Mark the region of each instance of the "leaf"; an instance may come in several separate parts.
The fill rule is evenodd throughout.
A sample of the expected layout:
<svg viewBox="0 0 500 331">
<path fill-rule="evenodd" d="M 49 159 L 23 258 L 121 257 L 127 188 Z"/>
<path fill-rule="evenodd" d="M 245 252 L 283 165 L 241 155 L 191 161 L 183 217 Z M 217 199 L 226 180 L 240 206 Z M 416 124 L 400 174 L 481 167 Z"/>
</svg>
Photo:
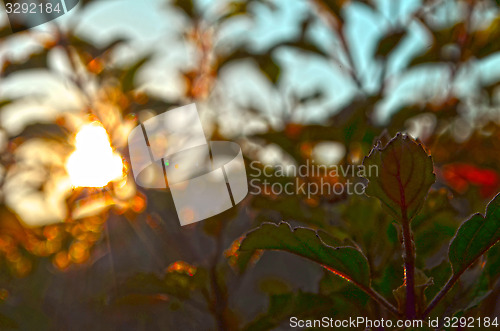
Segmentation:
<svg viewBox="0 0 500 331">
<path fill-rule="evenodd" d="M 449 249 L 449 259 L 452 265 L 453 271 L 453 275 L 459 275 L 468 268 L 471 264 L 500 240 L 500 193 L 488 204 L 485 216 L 478 213 L 474 215 L 468 220 L 461 225 L 451 243 Z"/>
<path fill-rule="evenodd" d="M 129 91 L 133 89 L 134 87 L 135 78 L 137 73 L 143 66 L 145 64 L 152 58 L 151 55 L 148 55 L 143 57 L 136 62 L 127 69 L 124 73 L 121 80 L 122 82 L 122 87 L 124 91 Z"/>
<path fill-rule="evenodd" d="M 194 2 L 193 0 L 174 0 L 172 4 L 173 5 L 181 9 L 187 15 L 191 18 L 196 18 L 196 11 L 195 7 Z"/>
<path fill-rule="evenodd" d="M 484 269 L 486 274 L 490 280 L 490 284 L 492 284 L 493 285 L 500 275 L 499 276 L 498 270 L 500 270 L 500 245 L 494 245 L 488 252 L 487 257 L 487 261 Z"/>
<path fill-rule="evenodd" d="M 320 56 L 327 58 L 329 57 L 329 54 L 328 54 L 323 50 L 317 46 L 312 42 L 308 40 L 304 39 L 305 40 L 301 40 L 284 43 L 280 46 L 288 46 L 296 48 L 309 53 L 313 53 Z"/>
<path fill-rule="evenodd" d="M 35 123 L 26 125 L 22 132 L 13 138 L 21 137 L 25 139 L 29 139 L 40 138 L 53 140 L 60 141 L 66 141 L 68 138 L 68 131 L 59 125 L 55 124 L 47 123 Z"/>
<path fill-rule="evenodd" d="M 342 23 L 343 22 L 342 11 L 343 6 L 348 2 L 345 0 L 321 0 L 321 2 L 330 12 L 335 17 Z"/>
<path fill-rule="evenodd" d="M 432 44 L 427 46 L 425 52 L 412 59 L 408 65 L 409 67 L 416 66 L 421 64 L 436 63 L 451 61 L 458 61 L 462 55 L 457 42 L 458 37 L 464 35 L 465 31 L 464 22 L 457 22 L 455 25 L 438 30 L 433 29 L 428 26 L 425 26 L 432 35 L 433 39 Z"/>
<path fill-rule="evenodd" d="M 423 148 L 421 144 L 406 135 L 398 133 L 384 148 L 379 142 L 363 161 L 366 171 L 365 177 L 369 180 L 365 193 L 369 196 L 376 197 L 382 202 L 382 206 L 398 221 L 413 219 L 423 205 L 429 189 L 436 179 L 433 170 L 433 161 Z"/>
<path fill-rule="evenodd" d="M 262 219 L 262 221 L 267 221 L 278 212 L 281 219 L 293 219 L 307 225 L 311 225 L 321 228 L 325 226 L 325 219 L 326 215 L 324 210 L 314 205 L 310 207 L 305 200 L 307 197 L 301 194 L 297 195 L 282 195 L 276 198 L 272 196 L 267 196 L 264 194 L 252 198 L 252 207 L 259 211 L 258 218 Z M 267 180 L 272 184 L 277 183 L 284 185 L 292 181 L 288 178 L 280 178 L 276 176 L 272 177 L 268 176 Z"/>
<path fill-rule="evenodd" d="M 240 251 L 240 247 L 243 237 L 240 237 L 234 241 L 229 248 L 224 251 L 224 255 L 227 259 L 228 263 L 236 272 L 241 273 L 245 272 L 249 266 L 251 266 L 257 262 L 262 254 L 262 251 L 258 250 L 254 251 Z"/>
<path fill-rule="evenodd" d="M 324 99 L 325 95 L 323 91 L 321 90 L 317 90 L 313 92 L 300 97 L 295 97 L 297 98 L 299 103 L 301 104 L 305 104 L 311 102 L 318 101 Z"/>
<path fill-rule="evenodd" d="M 290 292 L 290 286 L 284 281 L 278 278 L 270 277 L 262 279 L 259 283 L 259 289 L 263 292 L 272 295 L 277 295 L 284 294 Z"/>
<path fill-rule="evenodd" d="M 319 283 L 318 293 L 336 299 L 340 303 L 343 310 L 344 310 L 344 314 L 348 314 L 352 313 L 354 309 L 358 309 L 362 310 L 366 308 L 366 304 L 368 304 L 370 297 L 362 290 L 352 283 L 340 281 L 334 274 L 325 270 L 324 274 Z M 344 309 L 348 306 L 353 306 L 349 309 Z"/>
<path fill-rule="evenodd" d="M 446 258 L 447 253 L 446 249 L 449 242 L 454 235 L 461 222 L 458 216 L 458 213 L 452 205 L 450 194 L 446 189 L 442 188 L 438 190 L 431 189 L 423 206 L 420 212 L 412 221 L 412 228 L 414 235 L 415 246 L 418 253 L 416 260 L 417 262 L 417 267 L 423 268 L 431 268 L 441 261 Z M 441 240 L 428 240 L 432 236 L 437 236 Z"/>
<path fill-rule="evenodd" d="M 2 330 L 6 330 L 19 329 L 19 327 L 15 320 L 12 319 L 2 314 L 0 314 L 0 327 Z"/>
<path fill-rule="evenodd" d="M 273 56 L 267 55 L 263 55 L 265 56 L 255 56 L 254 58 L 257 62 L 261 71 L 273 84 L 277 83 L 280 76 L 281 71 L 280 67 L 272 57 Z"/>
<path fill-rule="evenodd" d="M 326 233 L 304 228 L 298 228 L 292 229 L 288 223 L 282 222 L 278 225 L 273 223 L 264 223 L 258 228 L 247 233 L 240 246 L 240 250 L 244 251 L 261 249 L 274 250 L 283 250 L 306 258 L 318 263 L 339 276 L 360 286 L 366 288 L 370 286 L 370 272 L 367 260 L 358 248 L 350 246 L 343 246 L 333 247 L 326 244 L 325 239 L 332 243 L 335 239 L 327 237 Z"/>
<path fill-rule="evenodd" d="M 417 312 L 421 312 L 424 310 L 426 302 L 425 290 L 430 286 L 433 285 L 433 279 L 428 277 L 420 270 L 416 268 L 415 279 L 415 294 L 417 301 Z M 403 313 L 405 309 L 406 295 L 406 285 L 404 284 L 397 288 L 398 289 L 393 290 L 393 294 L 396 299 L 400 313 Z"/>
<path fill-rule="evenodd" d="M 272 56 L 272 52 L 274 48 L 269 49 L 266 53 L 259 54 L 255 54 L 242 47 L 238 47 L 229 54 L 225 56 L 218 59 L 216 67 L 218 72 L 224 67 L 230 63 L 241 60 L 246 59 L 252 59 L 258 66 L 260 70 L 273 84 L 277 84 L 281 71 L 281 69 L 278 63 L 274 60 Z"/>
<path fill-rule="evenodd" d="M 12 29 L 9 24 L 5 24 L 7 25 L 2 25 L 0 28 L 0 39 L 4 38 L 12 34 Z"/>
<path fill-rule="evenodd" d="M 37 69 L 47 68 L 48 53 L 49 51 L 47 48 L 38 53 L 31 54 L 26 60 L 18 62 L 11 62 L 8 60 L 5 61 L 1 75 L 4 77 L 6 77 L 11 74 L 22 70 Z"/>
<path fill-rule="evenodd" d="M 126 110 L 127 113 L 135 113 L 139 112 L 144 109 L 151 109 L 155 111 L 155 113 L 160 114 L 173 108 L 181 105 L 181 103 L 174 100 L 171 101 L 167 100 L 163 100 L 158 98 L 154 96 L 148 96 L 146 102 L 137 102 L 139 101 L 132 102 Z"/>
<path fill-rule="evenodd" d="M 246 15 L 251 18 L 255 18 L 255 14 L 252 8 L 253 3 L 258 3 L 267 7 L 272 10 L 276 10 L 275 5 L 271 2 L 259 0 L 255 0 L 239 1 L 238 0 L 229 2 L 226 6 L 226 12 L 222 16 L 218 18 L 218 22 L 223 22 L 233 17 Z"/>
<path fill-rule="evenodd" d="M 406 33 L 404 30 L 396 30 L 391 32 L 380 40 L 376 49 L 375 54 L 376 57 L 387 57 L 397 46 Z"/>
<path fill-rule="evenodd" d="M 130 295 L 125 295 L 116 299 L 115 304 L 119 305 L 128 306 L 138 306 L 149 305 L 153 307 L 158 306 L 156 305 L 167 303 L 169 300 L 169 296 L 162 294 L 128 294 Z"/>
<path fill-rule="evenodd" d="M 450 265 L 445 258 L 441 263 L 435 266 L 431 269 L 426 270 L 426 274 L 433 279 L 433 284 L 428 287 L 425 292 L 426 296 L 430 298 L 434 297 L 445 284 L 450 277 L 451 273 L 451 269 Z"/>
<path fill-rule="evenodd" d="M 500 50 L 500 46 L 495 42 L 500 36 L 500 18 L 496 17 L 491 23 L 488 27 L 483 30 L 476 31 L 473 36 L 473 41 L 471 47 L 474 57 L 481 59 L 488 56 L 492 55 Z"/>
<path fill-rule="evenodd" d="M 147 301 L 156 300 L 165 301 L 163 295 L 172 296 L 182 300 L 189 299 L 193 291 L 199 290 L 205 287 L 207 283 L 208 275 L 204 269 L 198 268 L 192 275 L 182 270 L 176 270 L 183 266 L 179 261 L 173 264 L 177 269 L 173 270 L 168 270 L 162 277 L 152 274 L 139 273 L 130 278 L 125 280 L 121 285 L 116 301 L 118 303 L 130 302 L 129 299 L 134 298 L 141 298 Z"/>
<path fill-rule="evenodd" d="M 89 41 L 74 35 L 70 35 L 67 41 L 61 42 L 64 46 L 70 46 L 74 48 L 78 53 L 83 63 L 87 64 L 89 62 L 97 58 L 103 57 L 112 51 L 117 47 L 126 43 L 128 39 L 124 37 L 119 37 L 103 45 L 96 46 Z"/>
</svg>

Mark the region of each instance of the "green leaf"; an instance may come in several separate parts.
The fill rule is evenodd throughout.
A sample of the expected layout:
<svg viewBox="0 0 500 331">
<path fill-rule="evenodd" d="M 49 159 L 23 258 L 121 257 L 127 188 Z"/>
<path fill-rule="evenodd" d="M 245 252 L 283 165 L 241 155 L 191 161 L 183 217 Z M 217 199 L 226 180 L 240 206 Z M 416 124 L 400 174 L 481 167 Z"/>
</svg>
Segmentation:
<svg viewBox="0 0 500 331">
<path fill-rule="evenodd" d="M 500 245 L 495 245 L 495 246 L 491 248 L 488 252 L 487 257 L 487 261 L 484 269 L 486 274 L 490 280 L 490 284 L 494 284 L 494 282 L 498 279 L 499 275 L 498 270 L 500 270 Z"/>
<path fill-rule="evenodd" d="M 318 55 L 322 57 L 328 58 L 330 56 L 327 53 L 312 42 L 308 40 L 297 40 L 299 41 L 288 42 L 281 45 L 282 46 L 289 46 L 304 51 Z"/>
<path fill-rule="evenodd" d="M 5 24 L 0 27 L 0 39 L 3 38 L 4 38 L 12 34 L 12 29 L 10 25 L 11 24 Z"/>
<path fill-rule="evenodd" d="M 410 67 L 417 66 L 422 64 L 437 63 L 453 60 L 457 60 L 456 55 L 446 53 L 450 53 L 442 50 L 443 48 L 456 46 L 456 39 L 464 30 L 464 26 L 463 22 L 459 22 L 451 27 L 447 27 L 439 30 L 435 30 L 428 27 L 427 28 L 433 37 L 432 44 L 427 46 L 425 52 L 412 59 L 408 65 Z"/>
<path fill-rule="evenodd" d="M 193 292 L 204 288 L 208 282 L 208 276 L 205 269 L 197 268 L 196 272 L 192 275 L 182 272 L 167 272 L 161 277 L 155 274 L 151 274 L 139 273 L 130 278 L 126 279 L 120 286 L 119 292 L 115 302 L 124 303 L 134 301 L 133 299 L 136 298 L 138 303 L 144 300 L 149 302 L 154 301 L 165 301 L 163 295 L 172 296 L 182 300 L 188 300 Z"/>
<path fill-rule="evenodd" d="M 12 62 L 6 59 L 3 69 L 2 76 L 6 77 L 13 73 L 24 70 L 37 69 L 43 69 L 47 68 L 47 64 L 48 56 L 49 49 L 44 49 L 37 53 L 31 54 L 26 60 L 18 62 Z"/>
<path fill-rule="evenodd" d="M 458 275 L 468 268 L 471 264 L 500 240 L 500 193 L 488 204 L 485 216 L 478 213 L 474 215 L 468 220 L 461 225 L 451 243 L 449 249 L 449 259 L 452 265 L 454 275 Z"/>
<path fill-rule="evenodd" d="M 500 36 L 500 18 L 496 17 L 486 29 L 474 32 L 472 45 L 470 46 L 473 51 L 474 57 L 481 59 L 486 57 L 492 55 L 500 50 L 500 46 L 495 42 Z"/>
<path fill-rule="evenodd" d="M 369 154 L 363 161 L 366 171 L 365 177 L 369 180 L 365 193 L 369 196 L 376 197 L 382 202 L 382 206 L 398 221 L 405 219 L 409 220 L 413 219 L 423 205 L 429 189 L 435 180 L 435 175 L 433 172 L 433 163 L 431 158 L 422 147 L 422 145 L 406 135 L 398 133 L 384 148 L 379 141 Z"/>
<path fill-rule="evenodd" d="M 67 141 L 68 137 L 68 132 L 61 126 L 56 124 L 46 123 L 34 123 L 26 126 L 21 133 L 20 133 L 14 138 L 21 137 L 27 139 L 33 139 L 38 138 L 54 140 L 61 141 Z"/>
<path fill-rule="evenodd" d="M 395 30 L 390 33 L 382 38 L 379 42 L 377 48 L 375 52 L 375 56 L 378 57 L 387 57 L 397 46 L 406 33 L 404 30 Z"/>
<path fill-rule="evenodd" d="M 86 63 L 90 60 L 100 57 L 102 57 L 106 54 L 112 51 L 118 46 L 122 45 L 129 40 L 125 38 L 117 38 L 103 45 L 96 46 L 91 42 L 87 40 L 74 35 L 69 36 L 68 44 L 72 47 L 78 52 L 83 63 Z"/>
<path fill-rule="evenodd" d="M 242 236 L 234 241 L 229 248 L 224 251 L 224 255 L 227 259 L 228 263 L 233 269 L 235 271 L 241 274 L 245 272 L 249 267 L 254 265 L 260 258 L 263 252 L 259 250 L 255 251 L 240 251 L 240 246 L 242 241 L 244 237 Z"/>
<path fill-rule="evenodd" d="M 259 289 L 263 292 L 272 295 L 278 295 L 288 293 L 290 292 L 290 286 L 284 281 L 278 278 L 270 277 L 262 279 L 259 283 Z"/>
<path fill-rule="evenodd" d="M 176 7 L 180 8 L 187 15 L 191 18 L 196 18 L 197 15 L 195 5 L 193 0 L 174 0 L 172 4 Z"/>
<path fill-rule="evenodd" d="M 133 64 L 126 70 L 124 72 L 121 80 L 122 82 L 122 87 L 124 91 L 129 91 L 133 89 L 134 87 L 135 79 L 136 75 L 138 72 L 152 57 L 151 55 L 146 55 Z"/>
<path fill-rule="evenodd" d="M 323 0 L 319 2 L 323 4 L 330 12 L 333 15 L 342 23 L 343 21 L 342 12 L 343 6 L 348 2 L 345 0 Z"/>
<path fill-rule="evenodd" d="M 254 56 L 255 61 L 256 60 L 259 67 L 261 71 L 273 84 L 277 83 L 280 76 L 281 70 L 280 66 L 276 62 L 272 57 L 271 55 L 263 55 L 259 56 Z"/>
<path fill-rule="evenodd" d="M 19 327 L 17 323 L 12 319 L 2 314 L 0 314 L 0 327 L 2 330 L 6 330 L 19 329 Z"/>
<path fill-rule="evenodd" d="M 318 263 L 329 270 L 343 278 L 353 282 L 362 287 L 366 288 L 370 286 L 370 272 L 367 260 L 358 248 L 350 246 L 341 246 L 333 247 L 326 244 L 325 242 L 334 243 L 336 239 L 328 238 L 326 233 L 305 228 L 298 228 L 292 229 L 288 223 L 283 222 L 278 225 L 273 223 L 264 223 L 258 228 L 247 233 L 240 246 L 240 250 L 245 251 L 251 251 L 260 249 L 273 250 L 283 250 L 306 258 Z"/>
<path fill-rule="evenodd" d="M 412 228 L 414 235 L 415 246 L 418 253 L 416 258 L 417 266 L 423 269 L 433 268 L 436 263 L 446 258 L 447 252 L 444 248 L 448 247 L 450 241 L 455 234 L 461 222 L 458 213 L 452 205 L 450 194 L 445 188 L 438 190 L 430 190 L 426 200 L 420 212 L 412 221 Z M 433 236 L 437 236 L 441 240 L 428 240 Z"/>
<path fill-rule="evenodd" d="M 451 273 L 451 266 L 445 258 L 441 263 L 437 265 L 430 269 L 426 270 L 426 274 L 433 279 L 433 284 L 426 289 L 425 293 L 428 298 L 434 297 L 445 284 L 450 277 Z"/>
</svg>

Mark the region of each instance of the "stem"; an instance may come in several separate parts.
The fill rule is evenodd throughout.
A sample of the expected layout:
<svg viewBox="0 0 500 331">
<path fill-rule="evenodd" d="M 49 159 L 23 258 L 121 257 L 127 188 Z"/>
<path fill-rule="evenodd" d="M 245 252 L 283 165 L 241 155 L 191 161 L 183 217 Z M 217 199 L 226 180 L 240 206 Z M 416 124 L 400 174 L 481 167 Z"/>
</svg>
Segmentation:
<svg viewBox="0 0 500 331">
<path fill-rule="evenodd" d="M 225 312 L 227 308 L 228 300 L 227 294 L 225 293 L 224 289 L 220 286 L 217 274 L 217 264 L 220 256 L 222 252 L 222 234 L 218 234 L 220 235 L 216 238 L 216 251 L 209 271 L 211 288 L 213 296 L 213 300 L 211 306 L 211 310 L 216 320 L 219 331 L 224 331 L 229 330 L 225 316 Z"/>
<path fill-rule="evenodd" d="M 323 265 L 323 268 L 342 278 L 347 280 L 353 284 L 370 296 L 374 300 L 385 308 L 396 317 L 401 317 L 401 315 L 396 307 L 389 302 L 384 297 L 369 286 L 366 286 L 355 281 L 349 277 L 327 266 Z"/>
<path fill-rule="evenodd" d="M 461 275 L 461 273 L 452 276 L 445 285 L 439 292 L 432 300 L 427 307 L 424 312 L 422 316 L 422 318 L 426 317 L 437 305 L 440 301 L 447 293 L 453 286 Z"/>
<path fill-rule="evenodd" d="M 227 306 L 227 298 L 220 287 L 218 283 L 218 279 L 216 271 L 216 266 L 213 266 L 210 270 L 210 280 L 214 299 L 212 307 L 212 311 L 215 317 L 218 326 L 218 330 L 223 331 L 228 330 L 228 328 L 224 314 L 224 312 Z"/>
<path fill-rule="evenodd" d="M 403 239 L 404 253 L 403 255 L 405 271 L 405 279 L 404 281 L 406 293 L 405 308 L 405 318 L 412 320 L 416 318 L 416 309 L 415 286 L 415 255 L 413 250 L 412 233 L 411 235 L 410 221 L 407 208 L 405 190 L 400 174 L 400 166 L 398 158 L 395 157 L 398 167 L 396 177 L 399 184 L 400 197 L 402 231 Z"/>
<path fill-rule="evenodd" d="M 473 259 L 464 267 L 452 276 L 445 285 L 432 300 L 427 307 L 422 315 L 422 318 L 426 317 L 437 305 L 440 301 L 454 285 L 465 271 L 474 263 L 476 262 L 478 258 L 482 256 L 485 253 L 499 241 L 495 241 L 490 245 L 486 247 Z"/>
<path fill-rule="evenodd" d="M 404 253 L 405 277 L 406 298 L 405 313 L 407 319 L 416 319 L 416 314 L 415 283 L 415 259 L 411 235 L 410 223 L 406 216 L 406 211 L 405 213 L 402 222 Z"/>
<path fill-rule="evenodd" d="M 349 67 L 346 71 L 351 78 L 354 82 L 357 88 L 361 91 L 363 91 L 363 85 L 358 75 L 355 65 L 354 60 L 351 53 L 349 45 L 342 30 L 342 24 L 340 24 L 336 17 L 330 13 L 323 16 L 332 31 L 335 31 L 339 39 L 341 48 L 345 54 Z M 330 11 L 320 2 L 322 1 L 313 0 L 312 1 L 317 7 L 320 14 L 327 13 Z M 336 58 L 331 58 L 335 61 L 340 63 Z"/>
</svg>

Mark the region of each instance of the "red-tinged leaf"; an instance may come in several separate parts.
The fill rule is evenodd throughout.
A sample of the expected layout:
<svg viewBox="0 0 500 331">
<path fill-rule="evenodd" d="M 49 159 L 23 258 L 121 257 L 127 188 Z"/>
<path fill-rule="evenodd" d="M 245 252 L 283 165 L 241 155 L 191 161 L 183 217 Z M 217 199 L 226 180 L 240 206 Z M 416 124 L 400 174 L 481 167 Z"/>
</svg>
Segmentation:
<svg viewBox="0 0 500 331">
<path fill-rule="evenodd" d="M 382 206 L 398 221 L 413 219 L 423 205 L 429 189 L 436 179 L 433 170 L 433 162 L 420 143 L 403 134 L 397 134 L 384 148 L 379 141 L 363 162 L 365 169 L 365 176 L 369 181 L 365 193 L 369 196 L 376 197 L 382 202 Z"/>
<path fill-rule="evenodd" d="M 234 241 L 229 248 L 224 251 L 224 255 L 228 261 L 229 265 L 236 271 L 242 273 L 250 266 L 256 263 L 260 258 L 262 254 L 262 250 L 250 251 L 240 251 L 241 242 L 245 238 L 242 236 Z"/>
<path fill-rule="evenodd" d="M 289 252 L 311 260 L 321 265 L 333 273 L 366 289 L 370 287 L 370 272 L 368 263 L 366 258 L 358 248 L 350 245 L 339 246 L 340 241 L 328 236 L 326 233 L 306 228 L 296 228 L 292 229 L 288 223 L 283 222 L 278 225 L 273 223 L 264 223 L 258 228 L 248 233 L 242 242 L 240 248 L 241 251 L 253 251 L 261 249 L 268 250 L 280 250 Z"/>
<path fill-rule="evenodd" d="M 483 254 L 487 251 L 500 240 L 500 193 L 488 204 L 485 216 L 478 213 L 474 215 L 468 220 L 461 225 L 450 245 L 449 252 L 449 259 L 453 268 L 453 275 L 460 275 L 464 271 Z"/>
</svg>

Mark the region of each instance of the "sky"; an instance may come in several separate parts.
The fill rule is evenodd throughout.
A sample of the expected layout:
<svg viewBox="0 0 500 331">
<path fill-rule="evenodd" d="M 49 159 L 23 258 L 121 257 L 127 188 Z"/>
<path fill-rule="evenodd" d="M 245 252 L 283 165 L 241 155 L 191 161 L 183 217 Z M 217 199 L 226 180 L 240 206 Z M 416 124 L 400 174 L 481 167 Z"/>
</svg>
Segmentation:
<svg viewBox="0 0 500 331">
<path fill-rule="evenodd" d="M 187 21 L 180 12 L 169 7 L 166 0 L 97 0 L 82 11 L 78 7 L 52 22 L 33 28 L 41 34 L 50 34 L 53 23 L 66 27 L 77 23 L 77 30 L 81 36 L 102 45 L 118 37 L 127 37 L 131 42 L 115 51 L 117 63 L 130 63 L 149 52 L 155 52 L 154 60 L 146 66 L 139 76 L 141 87 L 169 98 L 181 94 L 182 84 L 176 70 L 180 67 L 186 68 L 193 64 L 190 51 L 179 37 Z M 365 88 L 369 92 L 376 90 L 381 67 L 372 55 L 380 37 L 399 22 L 410 31 L 390 57 L 388 72 L 390 79 L 387 98 L 378 105 L 380 120 L 385 120 L 403 103 L 408 103 L 428 98 L 435 98 L 444 93 L 442 87 L 448 73 L 444 67 L 433 66 L 400 74 L 408 62 L 432 43 L 430 36 L 409 16 L 421 2 L 417 0 L 402 1 L 378 0 L 377 4 L 378 12 L 374 14 L 363 4 L 348 5 L 345 10 L 347 37 L 353 51 L 353 58 Z M 305 93 L 319 87 L 325 93 L 326 98 L 298 112 L 296 121 L 318 122 L 350 101 L 356 91 L 353 82 L 336 66 L 316 56 L 288 48 L 278 50 L 274 55 L 284 69 L 280 79 L 280 93 L 287 95 L 294 91 Z M 305 17 L 309 3 L 305 0 L 274 0 L 279 10 L 273 11 L 262 5 L 255 5 L 256 22 L 230 22 L 220 35 L 220 44 L 230 44 L 237 40 L 241 40 L 257 49 L 264 49 L 278 40 L 293 39 L 299 32 L 299 21 Z M 26 122 L 45 119 L 50 120 L 60 112 L 72 108 L 78 109 L 78 101 L 66 91 L 63 81 L 37 73 L 28 77 L 14 77 L 0 82 L 0 97 L 11 95 L 49 95 L 44 103 L 31 106 L 23 104 L 21 112 L 17 107 L 7 108 L 1 118 L 12 131 L 20 131 Z M 268 81 L 255 69 L 255 65 L 249 61 L 244 61 L 221 74 L 218 87 L 228 99 L 227 109 L 236 108 L 238 104 L 255 103 L 267 112 L 270 117 L 279 117 L 283 105 Z M 476 72 L 459 81 L 456 88 L 463 93 L 471 93 L 471 88 L 480 81 L 496 80 L 500 75 L 500 55 L 472 64 Z M 324 24 L 314 24 L 309 37 L 326 51 L 335 53 L 338 45 Z M 16 37 L 0 46 L 0 58 L 22 56 L 33 42 Z M 451 24 L 459 13 L 452 10 L 454 6 L 443 6 L 436 16 L 446 24 Z M 204 10 L 215 8 L 221 1 L 199 0 L 200 7 Z M 56 58 L 52 67 L 64 74 L 64 64 Z M 487 24 L 493 15 L 476 19 L 480 23 Z M 231 122 L 231 126 L 239 126 L 236 122 Z"/>
</svg>

